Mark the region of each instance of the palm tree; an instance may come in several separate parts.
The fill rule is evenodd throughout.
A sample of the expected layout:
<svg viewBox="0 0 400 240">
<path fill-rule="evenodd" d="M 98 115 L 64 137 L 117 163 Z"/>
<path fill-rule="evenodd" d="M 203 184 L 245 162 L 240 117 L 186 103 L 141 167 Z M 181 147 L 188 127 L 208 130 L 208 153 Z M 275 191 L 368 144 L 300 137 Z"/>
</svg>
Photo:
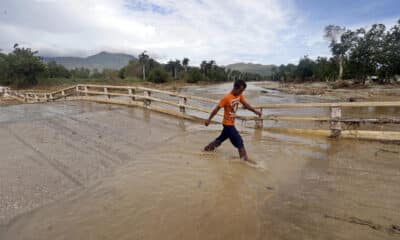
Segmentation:
<svg viewBox="0 0 400 240">
<path fill-rule="evenodd" d="M 182 64 L 181 66 L 180 60 L 174 60 L 176 61 L 169 60 L 165 66 L 166 71 L 171 72 L 172 75 L 175 80 L 177 77 L 178 72 L 182 69 Z"/>
<path fill-rule="evenodd" d="M 180 64 L 180 60 L 176 60 L 174 63 L 174 76 L 175 80 L 177 78 L 177 74 L 178 72 L 182 67 L 181 62 Z"/>
<path fill-rule="evenodd" d="M 207 62 L 206 61 L 202 61 L 200 65 L 201 72 L 205 75 L 207 74 L 207 68 L 206 70 L 207 66 Z"/>
<path fill-rule="evenodd" d="M 145 68 L 147 63 L 149 59 L 149 57 L 146 53 L 146 51 L 142 52 L 139 56 L 139 61 L 142 66 L 143 74 L 143 81 L 147 80 L 146 79 L 146 70 Z"/>
<path fill-rule="evenodd" d="M 182 61 L 182 64 L 184 68 L 185 72 L 187 72 L 187 68 L 190 60 L 188 58 L 184 58 Z"/>
<path fill-rule="evenodd" d="M 175 62 L 171 60 L 169 60 L 165 66 L 165 68 L 167 72 L 171 72 L 171 74 L 174 78 L 175 74 L 174 76 L 175 69 L 174 71 L 175 67 Z"/>
</svg>

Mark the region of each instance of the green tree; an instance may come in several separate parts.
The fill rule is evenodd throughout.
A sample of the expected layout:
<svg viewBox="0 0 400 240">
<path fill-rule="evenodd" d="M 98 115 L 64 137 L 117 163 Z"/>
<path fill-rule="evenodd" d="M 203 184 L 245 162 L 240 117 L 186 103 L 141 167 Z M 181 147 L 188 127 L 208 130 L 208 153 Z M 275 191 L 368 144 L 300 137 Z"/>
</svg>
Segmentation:
<svg viewBox="0 0 400 240">
<path fill-rule="evenodd" d="M 127 65 L 120 70 L 120 77 L 122 78 L 131 77 L 135 77 L 142 78 L 143 76 L 143 68 L 140 62 L 136 60 L 131 60 Z M 121 73 L 122 75 L 124 77 L 121 77 Z"/>
<path fill-rule="evenodd" d="M 297 72 L 297 75 L 302 81 L 307 80 L 312 80 L 312 78 L 314 74 L 315 67 L 315 63 L 307 56 L 304 56 L 304 58 L 300 59 L 296 72 Z"/>
<path fill-rule="evenodd" d="M 241 77 L 241 72 L 237 70 L 233 70 L 230 72 L 230 76 L 229 80 L 235 81 L 240 79 Z"/>
<path fill-rule="evenodd" d="M 288 64 L 287 66 L 286 64 L 285 70 L 285 74 L 287 78 L 287 80 L 292 81 L 294 81 L 296 77 L 296 74 L 297 66 L 293 64 Z"/>
<path fill-rule="evenodd" d="M 333 58 L 329 59 L 325 58 L 327 57 L 318 57 L 315 63 L 315 78 L 318 80 L 331 81 L 336 79 L 338 75 L 338 69 L 336 61 Z"/>
<path fill-rule="evenodd" d="M 185 75 L 185 81 L 189 83 L 196 83 L 202 81 L 203 81 L 203 76 L 200 70 L 201 69 L 195 68 L 191 68 Z"/>
<path fill-rule="evenodd" d="M 126 76 L 126 67 L 122 67 L 118 72 L 118 76 L 120 79 L 124 79 Z"/>
<path fill-rule="evenodd" d="M 9 78 L 8 80 L 9 70 L 9 65 L 7 57 L 7 55 L 0 52 L 0 85 L 9 85 L 10 83 Z"/>
<path fill-rule="evenodd" d="M 278 68 L 275 66 L 274 65 L 271 69 L 271 80 L 274 81 L 278 81 L 279 79 L 278 75 L 277 77 L 278 73 Z"/>
<path fill-rule="evenodd" d="M 187 71 L 187 70 L 189 63 L 190 60 L 188 58 L 184 58 L 182 61 L 182 64 L 184 68 L 185 74 Z"/>
<path fill-rule="evenodd" d="M 9 72 L 8 77 L 11 84 L 15 84 L 17 87 L 37 85 L 38 81 L 38 77 L 45 71 L 45 66 L 41 60 L 37 55 L 36 57 L 37 51 L 33 51 L 29 48 L 19 48 L 18 44 L 15 44 L 13 52 L 8 55 L 7 59 L 9 68 Z"/>
<path fill-rule="evenodd" d="M 201 72 L 206 76 L 207 76 L 208 65 L 207 61 L 202 61 L 200 65 Z"/>
<path fill-rule="evenodd" d="M 77 68 L 70 70 L 71 76 L 72 78 L 85 79 L 89 78 L 90 76 L 90 70 L 82 67 L 81 68 Z"/>
<path fill-rule="evenodd" d="M 148 57 L 142 57 L 142 62 L 141 62 L 137 60 L 131 60 L 127 65 L 120 69 L 118 75 L 121 79 L 129 77 L 134 77 L 141 78 L 145 81 L 146 77 L 152 69 L 156 68 L 161 67 L 160 63 L 159 63 L 153 59 L 147 56 Z"/>
<path fill-rule="evenodd" d="M 70 78 L 71 76 L 71 74 L 63 65 L 59 64 L 58 65 L 55 61 L 51 61 L 47 63 L 48 78 Z"/>
<path fill-rule="evenodd" d="M 209 64 L 208 68 L 209 68 L 208 72 L 208 76 L 207 76 L 210 81 L 222 82 L 228 80 L 228 76 L 226 70 L 225 72 L 225 68 L 217 66 L 214 61 L 212 61 L 207 64 Z"/>
<path fill-rule="evenodd" d="M 91 75 L 90 76 L 90 77 L 95 78 L 97 78 L 98 79 L 103 77 L 102 73 L 96 68 L 95 67 L 92 71 Z"/>
<path fill-rule="evenodd" d="M 384 58 L 382 50 L 383 49 L 382 45 L 385 32 L 385 26 L 381 24 L 374 24 L 371 29 L 367 31 L 362 28 L 356 31 L 357 34 L 356 43 L 354 47 L 350 53 L 349 60 L 349 64 L 356 78 L 364 84 L 368 76 L 376 75 L 379 65 L 380 67 L 382 59 Z"/>
<path fill-rule="evenodd" d="M 166 71 L 170 72 L 173 78 L 176 79 L 178 75 L 182 68 L 182 66 L 179 60 L 175 60 L 175 61 L 170 60 L 165 66 Z"/>
<path fill-rule="evenodd" d="M 378 70 L 378 74 L 381 79 L 385 79 L 388 83 L 392 77 L 400 73 L 400 19 L 397 24 L 393 27 L 385 34 L 382 45 L 382 50 L 380 56 L 381 62 Z"/>
<path fill-rule="evenodd" d="M 149 71 L 155 68 L 161 67 L 161 64 L 157 62 L 157 61 L 152 58 L 149 58 L 147 63 L 147 67 L 146 67 L 148 70 Z"/>
<path fill-rule="evenodd" d="M 149 74 L 149 81 L 156 83 L 163 83 L 167 81 L 168 79 L 168 74 L 164 69 L 160 67 L 155 67 L 157 68 L 152 69 Z"/>
<path fill-rule="evenodd" d="M 116 80 L 118 78 L 119 72 L 118 70 L 110 69 L 103 69 L 101 74 L 104 79 L 107 80 Z"/>
<path fill-rule="evenodd" d="M 348 50 L 348 42 L 344 41 L 347 38 L 342 39 L 342 36 L 346 31 L 347 30 L 343 27 L 332 25 L 328 25 L 325 29 L 325 33 L 324 37 L 328 40 L 330 41 L 330 45 L 331 51 L 334 57 L 338 59 L 339 69 L 339 80 L 341 80 L 343 76 L 343 63 L 345 55 Z"/>
</svg>

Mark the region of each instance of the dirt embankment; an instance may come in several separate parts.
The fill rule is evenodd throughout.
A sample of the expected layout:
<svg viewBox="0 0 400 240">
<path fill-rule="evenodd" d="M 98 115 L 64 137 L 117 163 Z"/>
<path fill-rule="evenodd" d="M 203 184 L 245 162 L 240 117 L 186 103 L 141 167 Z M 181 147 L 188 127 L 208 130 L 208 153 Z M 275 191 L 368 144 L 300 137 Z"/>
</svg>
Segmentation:
<svg viewBox="0 0 400 240">
<path fill-rule="evenodd" d="M 299 95 L 315 95 L 336 97 L 345 101 L 364 101 L 368 100 L 373 101 L 386 101 L 395 100 L 400 98 L 400 84 L 385 85 L 369 84 L 366 85 L 354 84 L 350 82 L 344 81 L 333 83 L 318 82 L 314 83 L 288 83 L 284 84 L 276 82 L 267 82 L 262 82 L 261 86 L 268 90 L 274 90 L 290 94 Z"/>
<path fill-rule="evenodd" d="M 0 106 L 13 105 L 21 103 L 17 100 L 12 98 L 6 97 L 0 97 Z"/>
</svg>

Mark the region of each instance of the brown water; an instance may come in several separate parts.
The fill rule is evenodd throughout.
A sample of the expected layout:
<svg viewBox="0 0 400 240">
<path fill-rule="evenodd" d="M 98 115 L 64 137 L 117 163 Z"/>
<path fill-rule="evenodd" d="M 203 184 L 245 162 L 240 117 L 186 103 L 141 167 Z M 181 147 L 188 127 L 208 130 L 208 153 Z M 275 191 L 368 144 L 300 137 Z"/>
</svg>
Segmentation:
<svg viewBox="0 0 400 240">
<path fill-rule="evenodd" d="M 77 163 L 80 167 L 67 169 L 71 174 L 92 168 L 82 164 L 89 158 L 87 165 L 98 166 L 93 162 L 104 156 L 93 157 L 84 154 L 106 151 L 111 155 L 116 154 L 121 161 L 110 174 L 89 174 L 76 179 L 85 186 L 52 203 L 16 218 L 5 227 L 1 236 L 5 239 L 400 239 L 400 231 L 395 229 L 400 223 L 400 148 L 399 144 L 349 140 L 332 140 L 307 136 L 291 136 L 250 129 L 238 124 L 251 158 L 257 162 L 257 166 L 251 166 L 239 161 L 236 152 L 228 141 L 214 153 L 203 153 L 200 149 L 219 134 L 220 126 L 206 127 L 166 116 L 137 109 L 96 104 L 59 103 L 42 107 L 39 113 L 27 108 L 6 108 L 9 114 L 0 116 L 3 123 L 11 131 L 22 136 L 28 132 L 30 136 L 35 136 L 33 128 L 41 128 L 46 138 L 57 134 L 63 139 L 46 147 L 34 141 L 30 143 L 45 155 L 49 155 L 50 149 L 69 149 L 70 140 L 63 138 L 75 129 L 77 137 L 73 138 L 74 148 L 82 151 L 87 147 L 96 146 L 98 150 L 80 153 Z M 301 96 L 292 96 L 276 93 L 279 97 L 263 95 L 257 86 L 250 85 L 247 93 L 249 101 L 253 103 L 269 101 L 282 102 L 305 101 L 317 101 L 319 97 Z M 184 90 L 189 93 L 218 97 L 231 86 L 224 85 Z M 34 116 L 39 120 L 32 125 L 21 120 Z M 314 115 L 324 115 L 324 110 L 308 110 Z M 385 114 L 399 113 L 392 110 L 378 110 Z M 54 131 L 51 135 L 47 129 L 50 122 Z M 60 162 L 65 160 L 54 154 Z M 18 130 L 23 125 L 24 132 Z M 73 117 L 66 117 L 73 112 Z M 102 138 L 95 137 L 102 133 Z M 294 112 L 284 112 L 288 115 Z"/>
</svg>

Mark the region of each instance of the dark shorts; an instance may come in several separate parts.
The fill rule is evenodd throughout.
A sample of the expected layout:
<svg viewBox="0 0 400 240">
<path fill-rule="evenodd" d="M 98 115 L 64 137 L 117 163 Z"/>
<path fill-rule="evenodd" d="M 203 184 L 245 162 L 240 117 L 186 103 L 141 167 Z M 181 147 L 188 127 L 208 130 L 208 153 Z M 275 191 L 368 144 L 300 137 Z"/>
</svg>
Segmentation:
<svg viewBox="0 0 400 240">
<path fill-rule="evenodd" d="M 235 126 L 231 126 L 223 125 L 223 130 L 218 138 L 216 138 L 216 141 L 220 144 L 226 140 L 228 138 L 229 138 L 231 142 L 235 147 L 239 149 L 244 147 L 243 141 L 240 135 L 236 129 Z"/>
</svg>

